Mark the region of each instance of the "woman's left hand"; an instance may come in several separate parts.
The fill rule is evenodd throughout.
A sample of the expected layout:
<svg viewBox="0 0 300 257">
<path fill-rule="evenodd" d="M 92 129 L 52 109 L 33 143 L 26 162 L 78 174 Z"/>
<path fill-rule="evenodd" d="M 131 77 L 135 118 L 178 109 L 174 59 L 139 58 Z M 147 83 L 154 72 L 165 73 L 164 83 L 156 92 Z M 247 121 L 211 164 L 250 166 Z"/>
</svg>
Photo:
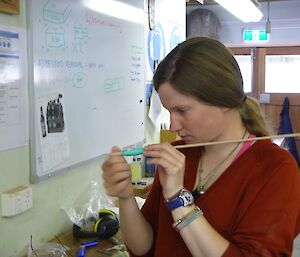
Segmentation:
<svg viewBox="0 0 300 257">
<path fill-rule="evenodd" d="M 168 143 L 163 143 L 161 144 L 155 144 L 149 145 L 145 147 L 144 156 L 151 158 L 148 162 L 149 164 L 153 164 L 157 165 L 157 170 L 161 186 L 162 186 L 164 198 L 167 199 L 171 197 L 176 194 L 179 190 L 183 188 L 184 181 L 185 163 L 185 155 L 178 151 L 175 147 Z"/>
</svg>

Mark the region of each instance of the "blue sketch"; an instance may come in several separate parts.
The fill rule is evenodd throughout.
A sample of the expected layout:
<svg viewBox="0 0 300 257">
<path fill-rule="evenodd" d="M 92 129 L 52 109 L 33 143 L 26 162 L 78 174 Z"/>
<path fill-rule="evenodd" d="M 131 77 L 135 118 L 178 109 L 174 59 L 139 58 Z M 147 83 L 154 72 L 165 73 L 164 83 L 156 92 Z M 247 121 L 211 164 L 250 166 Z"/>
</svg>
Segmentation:
<svg viewBox="0 0 300 257">
<path fill-rule="evenodd" d="M 104 92 L 107 93 L 111 92 L 118 91 L 124 88 L 124 77 L 118 77 L 114 78 L 110 78 L 105 80 L 104 83 Z"/>
<path fill-rule="evenodd" d="M 55 29 L 47 29 L 45 33 L 45 43 L 47 47 L 56 48 L 63 47 L 65 44 L 65 35 L 64 31 L 58 31 Z"/>
<path fill-rule="evenodd" d="M 87 27 L 84 26 L 80 24 L 74 26 L 74 39 L 77 40 L 82 40 L 88 38 L 88 33 L 89 35 Z"/>
<path fill-rule="evenodd" d="M 66 1 L 54 0 L 49 0 L 45 5 L 43 8 L 43 19 L 51 24 L 64 24 L 66 21 L 71 11 L 70 7 L 70 0 Z M 58 26 L 54 27 L 51 27 L 53 28 L 48 27 L 45 32 L 45 44 L 44 49 L 45 47 L 48 52 L 50 48 L 62 48 L 62 50 L 66 50 L 63 48 L 66 47 L 65 33 L 63 28 L 58 28 Z"/>
<path fill-rule="evenodd" d="M 152 72 L 154 72 L 154 61 L 158 60 L 158 64 L 165 56 L 166 52 L 165 41 L 164 32 L 162 26 L 158 23 L 157 23 L 154 30 L 149 30 L 148 37 L 148 59 Z"/>
<path fill-rule="evenodd" d="M 78 24 L 74 26 L 74 40 L 72 43 L 73 48 L 73 52 L 85 53 L 83 51 L 83 45 L 84 47 L 87 43 L 87 41 L 89 34 L 89 32 L 87 27 L 80 24 Z"/>
<path fill-rule="evenodd" d="M 144 55 L 143 48 L 141 47 L 139 47 L 135 45 L 133 46 L 132 47 L 131 65 L 130 76 L 130 80 L 133 81 L 140 82 L 141 80 L 142 71 L 143 53 Z"/>
<path fill-rule="evenodd" d="M 182 37 L 179 29 L 177 28 L 179 27 L 174 27 L 174 28 L 171 34 L 170 41 L 170 51 L 174 48 L 180 43 L 182 42 Z"/>
<path fill-rule="evenodd" d="M 64 23 L 67 19 L 71 11 L 69 7 L 70 3 L 68 1 L 54 0 L 49 0 L 45 5 L 43 9 L 43 13 L 44 19 L 52 23 L 60 24 Z"/>
<path fill-rule="evenodd" d="M 87 77 L 85 73 L 81 72 L 78 72 L 74 74 L 73 79 L 73 86 L 77 88 L 82 88 L 86 86 L 87 82 Z"/>
</svg>

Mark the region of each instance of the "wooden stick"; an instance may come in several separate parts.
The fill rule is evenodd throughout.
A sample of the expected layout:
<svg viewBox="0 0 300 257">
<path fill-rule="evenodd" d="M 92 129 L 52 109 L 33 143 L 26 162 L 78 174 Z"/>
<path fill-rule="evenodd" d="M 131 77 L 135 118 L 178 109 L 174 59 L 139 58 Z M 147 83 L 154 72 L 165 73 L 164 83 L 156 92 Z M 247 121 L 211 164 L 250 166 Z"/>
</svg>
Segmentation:
<svg viewBox="0 0 300 257">
<path fill-rule="evenodd" d="M 300 137 L 300 133 L 291 133 L 293 134 L 288 134 L 272 135 L 268 136 L 256 137 L 241 139 L 228 140 L 200 143 L 181 145 L 177 145 L 173 147 L 178 148 L 176 149 L 195 147 L 206 146 L 222 144 L 227 144 L 243 142 L 252 141 L 257 141 L 271 139 L 283 138 L 296 137 Z M 131 149 L 125 149 L 120 152 L 110 153 L 107 154 L 111 155 L 117 155 L 130 156 L 134 156 L 143 154 L 144 150 L 144 148 L 135 148 Z"/>
<path fill-rule="evenodd" d="M 274 135 L 258 137 L 249 138 L 241 139 L 228 140 L 211 142 L 201 143 L 190 144 L 182 145 L 178 145 L 174 147 L 178 149 L 183 148 L 198 147 L 202 146 L 206 146 L 222 144 L 227 144 L 243 142 L 252 141 L 257 141 L 269 139 L 285 138 L 294 137 L 300 137 L 300 133 L 291 133 L 293 134 L 288 134 Z"/>
</svg>

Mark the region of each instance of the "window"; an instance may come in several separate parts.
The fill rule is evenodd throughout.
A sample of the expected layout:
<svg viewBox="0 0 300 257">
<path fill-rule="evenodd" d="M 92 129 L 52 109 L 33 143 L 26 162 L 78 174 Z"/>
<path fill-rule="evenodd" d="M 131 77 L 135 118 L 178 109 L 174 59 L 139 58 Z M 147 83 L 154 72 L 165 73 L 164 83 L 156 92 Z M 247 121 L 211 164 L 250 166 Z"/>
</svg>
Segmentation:
<svg viewBox="0 0 300 257">
<path fill-rule="evenodd" d="M 253 82 L 253 68 L 252 53 L 252 49 L 247 47 L 243 48 L 232 48 L 230 49 L 236 60 L 240 68 L 243 79 L 243 85 L 245 94 L 246 93 L 252 93 L 253 89 L 252 80 Z"/>
<path fill-rule="evenodd" d="M 241 69 L 245 85 L 244 89 L 247 94 L 254 97 L 260 101 L 261 107 L 274 134 L 277 132 L 280 124 L 282 107 L 285 97 L 288 97 L 290 104 L 290 114 L 294 133 L 300 130 L 300 46 L 293 46 L 281 47 L 277 47 L 243 47 L 239 48 L 237 47 L 231 48 L 231 51 L 234 55 Z M 300 139 L 297 139 L 297 148 L 300 153 Z M 249 87 L 249 82 L 252 86 Z"/>
<path fill-rule="evenodd" d="M 265 63 L 265 93 L 300 93 L 300 55 L 267 55 Z"/>
<path fill-rule="evenodd" d="M 252 59 L 250 55 L 234 55 L 235 58 L 240 68 L 242 74 L 244 87 L 244 92 L 246 93 L 250 93 L 252 90 Z"/>
</svg>

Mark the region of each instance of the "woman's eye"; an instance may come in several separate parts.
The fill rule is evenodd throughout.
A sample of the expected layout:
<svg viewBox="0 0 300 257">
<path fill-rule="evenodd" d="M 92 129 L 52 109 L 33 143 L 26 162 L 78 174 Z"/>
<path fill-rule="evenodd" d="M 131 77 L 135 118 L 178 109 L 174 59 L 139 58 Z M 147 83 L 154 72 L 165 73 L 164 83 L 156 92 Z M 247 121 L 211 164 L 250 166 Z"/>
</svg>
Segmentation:
<svg viewBox="0 0 300 257">
<path fill-rule="evenodd" d="M 183 109 L 177 109 L 177 112 L 181 114 L 182 114 L 187 110 Z"/>
</svg>

